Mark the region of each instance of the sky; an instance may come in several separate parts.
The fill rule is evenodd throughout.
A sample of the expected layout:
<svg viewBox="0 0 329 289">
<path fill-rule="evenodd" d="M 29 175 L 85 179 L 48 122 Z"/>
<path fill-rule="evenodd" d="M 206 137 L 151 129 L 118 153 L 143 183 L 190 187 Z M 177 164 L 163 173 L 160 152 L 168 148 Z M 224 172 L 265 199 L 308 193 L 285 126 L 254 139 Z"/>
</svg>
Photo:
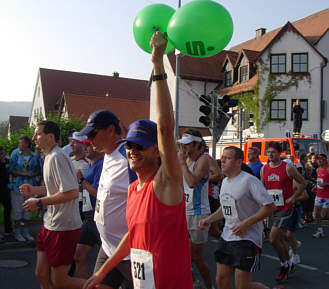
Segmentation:
<svg viewBox="0 0 329 289">
<path fill-rule="evenodd" d="M 148 79 L 151 71 L 150 55 L 140 49 L 135 42 L 132 30 L 134 19 L 141 9 L 155 3 L 162 3 L 178 9 L 178 0 L 164 0 L 160 1 L 142 0 L 31 0 L 0 0 L 0 101 L 32 101 L 39 67 L 106 75 L 112 75 L 113 71 L 119 72 L 121 77 L 144 79 Z M 293 22 L 329 7 L 327 0 L 278 0 L 274 1 L 258 0 L 216 0 L 230 12 L 234 25 L 233 37 L 225 49 L 255 37 L 255 30 L 262 27 L 270 31 L 282 26 L 288 21 Z M 181 0 L 182 6 L 191 0 Z"/>
</svg>

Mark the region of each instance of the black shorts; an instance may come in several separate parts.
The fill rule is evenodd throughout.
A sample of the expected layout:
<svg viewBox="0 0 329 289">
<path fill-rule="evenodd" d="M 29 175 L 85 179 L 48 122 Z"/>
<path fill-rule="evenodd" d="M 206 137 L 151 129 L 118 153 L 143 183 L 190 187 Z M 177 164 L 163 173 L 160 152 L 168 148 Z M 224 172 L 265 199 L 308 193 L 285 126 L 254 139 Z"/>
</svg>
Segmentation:
<svg viewBox="0 0 329 289">
<path fill-rule="evenodd" d="M 252 241 L 247 240 L 237 241 L 226 241 L 220 237 L 215 253 L 215 257 L 216 263 L 225 264 L 244 271 L 251 272 L 255 272 L 260 270 L 260 261 L 261 249 L 255 245 Z"/>
<path fill-rule="evenodd" d="M 209 202 L 211 213 L 214 213 L 219 208 L 220 204 L 219 199 L 216 199 L 211 196 L 208 196 Z"/>
<path fill-rule="evenodd" d="M 119 289 L 122 284 L 126 287 L 123 288 L 129 289 L 133 289 L 133 283 L 132 279 L 131 272 L 130 260 L 122 260 L 116 267 L 109 272 L 107 274 L 101 283 L 109 286 L 113 288 L 114 289 Z M 103 264 L 105 263 L 108 258 L 108 257 L 104 251 L 101 246 L 98 254 L 94 269 L 94 273 L 98 271 Z"/>
<path fill-rule="evenodd" d="M 82 227 L 82 229 L 79 241 L 78 240 L 78 244 L 82 244 L 87 245 L 92 247 L 97 244 L 100 245 L 101 243 L 100 237 L 96 224 L 92 218 L 90 217 L 86 217 L 83 222 Z"/>
<path fill-rule="evenodd" d="M 280 210 L 274 211 L 274 212 L 270 218 L 270 225 L 284 230 L 288 229 L 290 221 L 291 218 L 293 213 L 293 209 L 290 209 L 286 210 Z"/>
</svg>

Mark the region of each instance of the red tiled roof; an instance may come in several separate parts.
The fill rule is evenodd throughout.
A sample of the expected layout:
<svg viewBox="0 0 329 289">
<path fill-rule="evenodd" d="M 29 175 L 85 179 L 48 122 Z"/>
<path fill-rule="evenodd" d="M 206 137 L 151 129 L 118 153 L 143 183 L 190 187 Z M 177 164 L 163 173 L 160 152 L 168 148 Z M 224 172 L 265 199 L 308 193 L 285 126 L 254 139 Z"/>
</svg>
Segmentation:
<svg viewBox="0 0 329 289">
<path fill-rule="evenodd" d="M 205 81 L 218 82 L 223 79 L 223 73 L 221 72 L 221 68 L 227 54 L 232 54 L 232 53 L 224 50 L 213 56 L 205 58 L 197 58 L 184 55 L 180 59 L 180 74 L 181 78 L 198 80 Z M 167 53 L 167 55 L 172 68 L 176 75 L 176 56 L 174 52 Z"/>
<path fill-rule="evenodd" d="M 107 109 L 113 111 L 117 116 L 120 120 L 121 125 L 125 130 L 134 121 L 140 119 L 149 119 L 150 102 L 149 99 L 141 99 L 125 98 L 114 96 L 100 96 L 81 94 L 70 93 L 64 92 L 60 104 L 61 108 L 63 106 L 65 101 L 67 111 L 69 116 L 82 116 L 83 120 L 87 121 L 89 115 L 93 112 L 100 109 Z"/>
<path fill-rule="evenodd" d="M 61 97 L 64 91 L 100 96 L 104 96 L 109 90 L 113 96 L 114 95 L 123 98 L 149 101 L 150 95 L 150 91 L 147 85 L 147 81 L 120 77 L 113 77 L 109 76 L 83 73 L 57 70 L 40 68 L 40 75 L 42 87 L 44 103 L 46 114 L 55 109 L 56 105 Z"/>
<path fill-rule="evenodd" d="M 251 91 L 253 90 L 256 84 L 258 79 L 258 75 L 257 74 L 252 77 L 246 82 L 240 83 L 238 81 L 233 84 L 233 86 L 221 88 L 219 89 L 219 93 L 223 95 L 233 95 L 239 93 Z"/>
<path fill-rule="evenodd" d="M 242 50 L 249 61 L 249 62 L 253 62 L 258 59 L 258 57 L 260 54 L 260 52 L 246 49 L 244 49 Z"/>
<path fill-rule="evenodd" d="M 293 26 L 312 44 L 315 44 L 322 35 L 326 32 L 329 27 L 329 8 L 316 13 L 302 19 L 292 22 Z M 230 50 L 238 52 L 242 49 L 245 49 L 257 51 L 262 51 L 272 40 L 278 33 L 282 27 L 276 29 L 265 34 L 258 39 L 254 38 L 242 43 L 232 47 Z"/>
</svg>

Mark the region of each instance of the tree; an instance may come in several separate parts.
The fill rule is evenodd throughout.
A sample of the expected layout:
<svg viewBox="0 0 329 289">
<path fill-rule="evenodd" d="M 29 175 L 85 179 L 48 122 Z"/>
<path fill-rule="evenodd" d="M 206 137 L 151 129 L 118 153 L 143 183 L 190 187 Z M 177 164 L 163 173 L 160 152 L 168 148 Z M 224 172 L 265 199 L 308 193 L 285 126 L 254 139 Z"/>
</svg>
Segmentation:
<svg viewBox="0 0 329 289">
<path fill-rule="evenodd" d="M 6 137 L 8 134 L 8 121 L 1 121 L 0 124 L 0 137 Z"/>
</svg>

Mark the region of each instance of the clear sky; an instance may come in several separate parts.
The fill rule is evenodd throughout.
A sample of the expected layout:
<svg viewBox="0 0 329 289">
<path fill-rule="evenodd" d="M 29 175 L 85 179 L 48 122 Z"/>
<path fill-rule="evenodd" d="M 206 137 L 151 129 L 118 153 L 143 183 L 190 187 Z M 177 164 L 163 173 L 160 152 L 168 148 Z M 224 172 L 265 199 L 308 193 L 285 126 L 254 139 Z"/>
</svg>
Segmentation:
<svg viewBox="0 0 329 289">
<path fill-rule="evenodd" d="M 148 79 L 151 70 L 150 55 L 144 52 L 138 47 L 133 38 L 132 27 L 134 19 L 140 10 L 153 3 L 161 3 L 169 5 L 177 10 L 179 0 L 164 0 L 160 1 L 140 0 L 6 0 L 0 0 L 0 101 L 32 101 L 35 84 L 39 67 L 99 74 L 110 75 L 115 71 L 119 72 L 121 77 Z M 288 21 L 294 21 L 305 17 L 321 10 L 328 8 L 328 0 L 278 0 L 274 1 L 260 0 L 222 0 L 218 2 L 228 9 L 233 19 L 234 25 L 234 31 L 232 39 L 227 48 L 254 37 L 256 28 L 264 27 L 269 31 L 284 25 Z M 191 0 L 181 0 L 182 6 Z"/>
</svg>

